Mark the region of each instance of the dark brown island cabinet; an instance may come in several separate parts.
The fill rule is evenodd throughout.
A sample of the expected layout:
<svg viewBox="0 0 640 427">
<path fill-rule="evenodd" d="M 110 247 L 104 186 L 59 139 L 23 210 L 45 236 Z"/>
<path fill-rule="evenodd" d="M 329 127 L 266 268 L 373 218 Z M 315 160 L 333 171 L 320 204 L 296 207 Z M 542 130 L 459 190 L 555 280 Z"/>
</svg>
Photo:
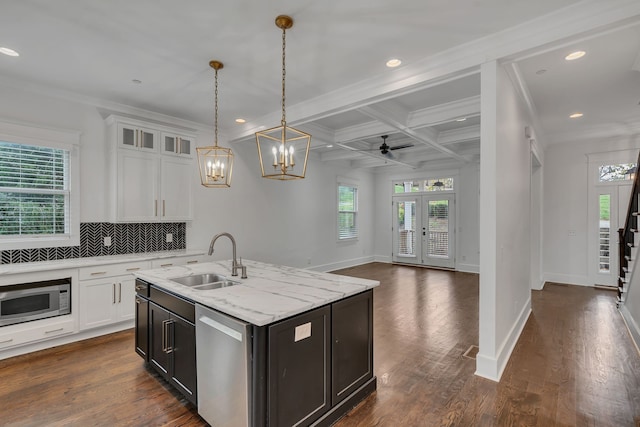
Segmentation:
<svg viewBox="0 0 640 427">
<path fill-rule="evenodd" d="M 329 426 L 377 388 L 373 370 L 373 290 L 369 290 L 265 326 L 249 325 L 249 356 L 246 417 L 244 425 L 255 427 L 294 426 Z M 137 278 L 136 285 L 136 352 L 189 400 L 198 406 L 197 382 L 212 380 L 197 374 L 196 368 L 195 303 Z M 299 335 L 305 328 L 314 332 L 307 335 Z M 217 364 L 214 353 L 212 364 Z M 206 420 L 214 425 L 216 420 Z"/>
</svg>

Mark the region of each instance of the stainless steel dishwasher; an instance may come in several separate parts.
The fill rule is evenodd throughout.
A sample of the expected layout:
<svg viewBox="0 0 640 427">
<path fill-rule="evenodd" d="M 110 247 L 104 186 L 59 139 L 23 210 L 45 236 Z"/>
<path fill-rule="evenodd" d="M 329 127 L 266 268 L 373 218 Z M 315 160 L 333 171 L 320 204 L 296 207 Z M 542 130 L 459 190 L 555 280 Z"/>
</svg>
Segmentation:
<svg viewBox="0 0 640 427">
<path fill-rule="evenodd" d="M 249 426 L 251 367 L 251 325 L 196 303 L 196 336 L 198 412 L 213 427 Z"/>
</svg>

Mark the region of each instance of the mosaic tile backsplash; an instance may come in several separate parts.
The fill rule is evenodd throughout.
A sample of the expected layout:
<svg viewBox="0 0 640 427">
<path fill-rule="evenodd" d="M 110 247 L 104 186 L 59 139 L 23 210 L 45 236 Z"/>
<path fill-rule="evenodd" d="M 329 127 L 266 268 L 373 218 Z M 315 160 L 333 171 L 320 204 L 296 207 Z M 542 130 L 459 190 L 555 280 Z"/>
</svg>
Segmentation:
<svg viewBox="0 0 640 427">
<path fill-rule="evenodd" d="M 80 223 L 80 246 L 48 248 L 5 250 L 0 251 L 0 263 L 4 264 L 67 259 L 71 258 L 88 257 L 185 249 L 186 245 L 186 223 L 115 223 L 100 222 L 96 223 Z M 104 246 L 104 237 L 111 237 L 111 246 Z M 169 243 L 167 241 L 167 234 L 172 234 L 173 241 Z"/>
</svg>

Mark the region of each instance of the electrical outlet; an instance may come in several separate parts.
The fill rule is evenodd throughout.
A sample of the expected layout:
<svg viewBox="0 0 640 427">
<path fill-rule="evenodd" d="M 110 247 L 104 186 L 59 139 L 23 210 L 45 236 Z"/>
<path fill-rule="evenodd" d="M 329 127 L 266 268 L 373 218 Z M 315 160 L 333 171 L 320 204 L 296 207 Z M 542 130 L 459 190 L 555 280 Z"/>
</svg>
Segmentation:
<svg viewBox="0 0 640 427">
<path fill-rule="evenodd" d="M 171 233 L 167 233 L 166 236 L 166 243 L 172 243 L 173 241 L 173 234 Z"/>
<path fill-rule="evenodd" d="M 103 245 L 106 247 L 107 247 L 111 246 L 112 242 L 111 237 L 109 236 L 105 236 L 103 241 Z"/>
<path fill-rule="evenodd" d="M 310 265 L 311 263 L 311 258 L 307 258 L 307 265 Z"/>
</svg>

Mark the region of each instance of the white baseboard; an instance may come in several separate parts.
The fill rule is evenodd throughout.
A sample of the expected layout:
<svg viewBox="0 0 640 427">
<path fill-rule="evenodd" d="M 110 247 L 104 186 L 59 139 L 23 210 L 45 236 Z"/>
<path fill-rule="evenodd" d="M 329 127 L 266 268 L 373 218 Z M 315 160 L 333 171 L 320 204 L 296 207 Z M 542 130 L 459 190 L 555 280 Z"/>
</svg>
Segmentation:
<svg viewBox="0 0 640 427">
<path fill-rule="evenodd" d="M 374 256 L 375 262 L 392 263 L 392 258 L 391 256 L 383 255 L 376 255 Z"/>
<path fill-rule="evenodd" d="M 534 290 L 543 290 L 546 282 L 544 280 L 539 283 L 535 284 L 532 285 L 531 289 Z"/>
<path fill-rule="evenodd" d="M 544 273 L 544 282 L 550 282 L 563 283 L 567 284 L 592 287 L 594 285 L 590 282 L 588 276 L 576 275 L 571 275 L 559 273 L 550 273 L 546 272 L 548 273 Z"/>
<path fill-rule="evenodd" d="M 621 305 L 620 312 L 627 327 L 638 352 L 640 353 L 640 328 L 638 324 L 629 311 L 625 305 Z"/>
<path fill-rule="evenodd" d="M 364 257 L 358 258 L 320 265 L 307 268 L 310 270 L 321 272 L 328 272 L 332 271 L 351 267 L 372 262 L 375 262 L 375 256 L 368 256 Z"/>
<path fill-rule="evenodd" d="M 471 264 L 457 264 L 456 266 L 456 270 L 462 272 L 475 273 L 479 273 L 480 269 L 479 265 Z"/>
<path fill-rule="evenodd" d="M 531 313 L 531 300 L 530 296 L 524 305 L 516 322 L 510 330 L 508 335 L 503 342 L 498 352 L 496 357 L 489 356 L 482 353 L 483 350 L 481 346 L 476 357 L 476 370 L 475 375 L 497 382 L 499 381 L 513 350 Z"/>
</svg>

